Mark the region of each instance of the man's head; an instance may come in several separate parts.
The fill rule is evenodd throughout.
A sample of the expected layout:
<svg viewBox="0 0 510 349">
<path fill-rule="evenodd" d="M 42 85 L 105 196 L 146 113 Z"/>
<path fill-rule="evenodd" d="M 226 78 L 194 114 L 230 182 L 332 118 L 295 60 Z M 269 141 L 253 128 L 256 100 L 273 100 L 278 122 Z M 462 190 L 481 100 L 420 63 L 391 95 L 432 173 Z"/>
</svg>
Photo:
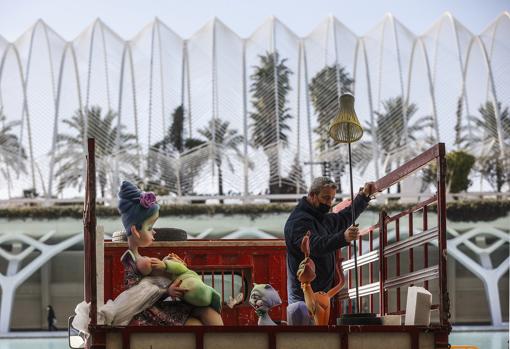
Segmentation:
<svg viewBox="0 0 510 349">
<path fill-rule="evenodd" d="M 333 201 L 335 197 L 337 187 L 335 183 L 331 178 L 327 177 L 318 177 L 313 180 L 308 193 L 308 201 L 312 206 L 316 208 L 323 213 L 327 213 L 330 209 Z"/>
</svg>

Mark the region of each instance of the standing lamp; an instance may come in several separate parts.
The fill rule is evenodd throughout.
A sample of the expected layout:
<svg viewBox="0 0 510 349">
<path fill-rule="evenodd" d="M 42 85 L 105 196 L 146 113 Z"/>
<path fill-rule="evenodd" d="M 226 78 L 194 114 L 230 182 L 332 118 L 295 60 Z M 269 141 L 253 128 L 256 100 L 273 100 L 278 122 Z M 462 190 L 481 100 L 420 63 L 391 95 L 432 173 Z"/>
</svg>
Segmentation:
<svg viewBox="0 0 510 349">
<path fill-rule="evenodd" d="M 354 203 L 353 184 L 351 150 L 351 144 L 361 139 L 363 133 L 363 129 L 357 117 L 354 107 L 354 96 L 348 92 L 340 96 L 340 109 L 338 114 L 333 120 L 330 127 L 329 132 L 330 137 L 337 143 L 348 143 L 348 152 L 350 183 L 352 223 L 355 226 L 355 216 Z M 342 325 L 359 324 L 381 324 L 380 320 L 374 313 L 360 313 L 359 304 L 358 276 L 357 255 L 357 242 L 355 238 L 353 246 L 356 299 L 355 306 L 353 314 L 343 314 L 337 322 Z"/>
</svg>

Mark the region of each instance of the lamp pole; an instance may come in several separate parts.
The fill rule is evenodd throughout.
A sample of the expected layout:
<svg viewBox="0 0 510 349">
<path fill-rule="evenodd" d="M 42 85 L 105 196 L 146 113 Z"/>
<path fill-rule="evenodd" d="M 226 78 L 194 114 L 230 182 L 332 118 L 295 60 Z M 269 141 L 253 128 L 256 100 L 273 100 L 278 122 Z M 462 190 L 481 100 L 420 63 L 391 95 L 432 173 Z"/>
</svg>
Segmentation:
<svg viewBox="0 0 510 349">
<path fill-rule="evenodd" d="M 340 96 L 340 109 L 338 114 L 333 120 L 330 127 L 329 132 L 330 137 L 338 143 L 348 143 L 348 153 L 350 184 L 352 225 L 356 227 L 355 218 L 354 197 L 352 167 L 352 153 L 351 144 L 362 138 L 363 130 L 354 109 L 354 98 L 352 94 L 347 93 Z M 359 285 L 358 274 L 357 251 L 357 238 L 353 240 L 354 259 L 354 264 L 355 286 L 356 300 L 353 314 L 343 314 L 340 318 L 340 324 L 346 325 L 371 324 L 381 324 L 381 320 L 372 313 L 360 313 Z"/>
</svg>

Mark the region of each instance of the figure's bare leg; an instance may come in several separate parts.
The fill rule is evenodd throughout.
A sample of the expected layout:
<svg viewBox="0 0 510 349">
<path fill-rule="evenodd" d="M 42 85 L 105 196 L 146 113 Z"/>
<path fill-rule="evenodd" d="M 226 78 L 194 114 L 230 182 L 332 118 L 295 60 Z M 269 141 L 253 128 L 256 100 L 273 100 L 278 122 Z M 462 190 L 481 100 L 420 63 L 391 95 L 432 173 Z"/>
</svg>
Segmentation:
<svg viewBox="0 0 510 349">
<path fill-rule="evenodd" d="M 201 321 L 194 317 L 189 317 L 187 321 L 186 321 L 184 325 L 187 326 L 201 326 L 203 325 Z"/>
<path fill-rule="evenodd" d="M 223 321 L 220 314 L 210 307 L 198 307 L 200 308 L 195 308 L 193 312 L 193 315 L 198 317 L 204 325 L 217 326 L 223 326 Z"/>
</svg>

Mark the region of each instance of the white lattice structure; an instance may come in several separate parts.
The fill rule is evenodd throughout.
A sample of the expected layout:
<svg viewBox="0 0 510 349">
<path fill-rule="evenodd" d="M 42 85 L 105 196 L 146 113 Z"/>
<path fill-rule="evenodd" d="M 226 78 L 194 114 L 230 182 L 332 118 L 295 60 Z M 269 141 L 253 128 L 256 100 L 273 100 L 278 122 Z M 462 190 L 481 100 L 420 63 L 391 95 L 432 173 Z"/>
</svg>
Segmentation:
<svg viewBox="0 0 510 349">
<path fill-rule="evenodd" d="M 510 265 L 508 255 L 495 266 L 491 255 L 497 251 L 508 250 L 510 239 L 508 232 L 492 227 L 488 224 L 478 224 L 468 229 L 462 229 L 463 234 L 449 226 L 448 254 L 456 263 L 460 263 L 482 281 L 485 291 L 485 296 L 490 309 L 490 317 L 492 326 L 502 328 L 509 325 L 502 320 L 502 298 L 508 295 L 498 293 L 498 283 L 503 276 L 509 272 Z M 6 275 L 0 274 L 0 284 L 2 291 L 0 314 L 0 334 L 9 331 L 12 314 L 12 308 L 16 289 L 53 257 L 59 253 L 81 242 L 83 236 L 82 232 L 69 237 L 57 244 L 51 245 L 43 243 L 55 234 L 50 232 L 36 240 L 23 234 L 8 234 L 0 236 L 0 244 L 11 247 L 9 251 L 0 247 L 0 257 L 8 261 Z M 259 238 L 266 239 L 277 238 L 281 237 L 253 227 L 242 227 L 232 232 L 226 233 L 220 238 L 227 239 Z M 455 274 L 449 274 L 450 301 L 455 302 Z M 21 262 L 36 250 L 41 251 L 39 255 L 20 270 Z M 211 238 L 212 227 L 190 239 Z M 395 239 L 395 231 L 391 228 L 388 232 L 388 239 L 391 241 Z M 377 251 L 379 241 L 375 240 L 373 248 Z M 364 244 L 364 253 L 368 253 L 368 244 Z M 83 254 L 79 253 L 76 258 L 81 259 Z M 466 248 L 472 253 L 466 254 Z M 448 265 L 454 266 L 451 260 Z M 456 307 L 452 303 L 451 310 Z"/>
<path fill-rule="evenodd" d="M 367 132 L 353 156 L 359 167 L 355 181 L 378 178 L 432 140 L 445 142 L 450 150 L 456 141 L 455 125 L 462 127 L 462 136 L 471 142 L 471 151 L 478 156 L 498 151 L 503 161 L 510 146 L 508 107 L 510 103 L 510 46 L 510 15 L 505 11 L 479 35 L 473 34 L 447 12 L 424 33 L 416 35 L 390 14 L 365 35 L 357 36 L 335 18 L 329 16 L 306 37 L 299 37 L 276 18 L 269 18 L 249 38 L 241 38 L 218 19 L 212 20 L 189 38 L 183 39 L 157 18 L 129 40 L 120 37 L 98 18 L 74 40 L 67 42 L 40 19 L 13 43 L 0 38 L 0 108 L 5 116 L 0 122 L 1 131 L 12 136 L 0 145 L 1 181 L 0 198 L 21 196 L 22 189 L 35 188 L 39 194 L 49 198 L 58 194 L 60 181 L 68 182 L 60 196 L 69 197 L 82 194 L 81 180 L 83 171 L 85 134 L 94 136 L 100 149 L 96 155 L 106 197 L 113 197 L 120 179 L 126 178 L 153 183 L 180 197 L 193 194 L 255 194 L 282 191 L 278 187 L 289 183 L 293 192 L 300 191 L 321 170 L 310 162 L 332 161 L 332 174 L 339 178 L 344 150 L 321 140 L 331 117 L 337 110 L 339 93 L 349 90 L 355 94 L 357 113 Z M 477 127 L 469 116 L 480 117 L 480 106 L 491 107 L 495 117 L 484 131 Z M 100 117 L 103 121 L 109 109 L 113 114 L 109 124 L 97 122 L 89 112 L 101 108 Z M 388 109 L 398 114 L 390 126 L 381 125 L 380 115 L 388 115 Z M 81 134 L 66 121 L 81 111 Z M 175 120 L 172 115 L 181 106 L 181 127 L 168 132 Z M 127 139 L 111 131 L 119 125 L 133 137 Z M 185 142 L 193 137 L 200 142 Z M 17 140 L 24 149 L 15 146 Z"/>
<path fill-rule="evenodd" d="M 54 256 L 83 240 L 83 234 L 76 234 L 56 244 L 51 245 L 43 243 L 54 235 L 55 231 L 50 231 L 37 240 L 23 234 L 2 234 L 0 237 L 0 243 L 2 246 L 9 245 L 13 248 L 9 251 L 0 246 L 0 256 L 8 262 L 5 275 L 0 273 L 0 285 L 2 292 L 0 311 L 0 333 L 4 333 L 9 331 L 15 293 L 17 288 Z M 20 268 L 23 261 L 28 256 L 37 249 L 40 254 L 21 269 Z M 34 313 L 38 310 L 34 308 Z"/>
</svg>

